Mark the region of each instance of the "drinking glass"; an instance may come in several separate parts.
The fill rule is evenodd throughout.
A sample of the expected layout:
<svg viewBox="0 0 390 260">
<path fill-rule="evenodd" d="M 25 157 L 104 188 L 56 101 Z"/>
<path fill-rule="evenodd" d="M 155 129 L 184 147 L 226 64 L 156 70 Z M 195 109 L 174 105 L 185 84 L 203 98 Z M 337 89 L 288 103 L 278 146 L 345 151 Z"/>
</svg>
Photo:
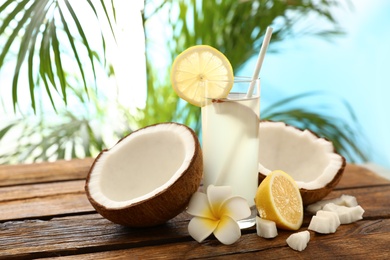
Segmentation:
<svg viewBox="0 0 390 260">
<path fill-rule="evenodd" d="M 260 79 L 253 80 L 249 77 L 235 77 L 233 82 L 224 81 L 205 81 L 205 92 L 206 98 L 212 90 L 208 91 L 208 86 L 212 84 L 215 92 L 215 84 L 234 84 L 227 98 L 221 99 L 215 99 L 209 98 L 206 105 L 202 107 L 202 144 L 204 167 L 204 188 L 211 184 L 218 186 L 231 186 L 234 195 L 238 195 L 246 199 L 251 208 L 252 214 L 249 218 L 239 221 L 240 228 L 246 228 L 254 225 L 257 211 L 255 206 L 254 199 L 258 185 L 258 164 L 259 142 L 260 104 Z M 253 94 L 248 97 L 247 93 L 251 83 L 254 87 Z"/>
</svg>

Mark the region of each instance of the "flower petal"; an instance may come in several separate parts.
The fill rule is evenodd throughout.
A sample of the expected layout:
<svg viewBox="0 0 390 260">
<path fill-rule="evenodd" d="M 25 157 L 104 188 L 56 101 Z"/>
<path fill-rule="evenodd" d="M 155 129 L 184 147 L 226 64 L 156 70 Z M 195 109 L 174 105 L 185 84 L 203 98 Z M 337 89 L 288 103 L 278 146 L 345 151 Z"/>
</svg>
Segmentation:
<svg viewBox="0 0 390 260">
<path fill-rule="evenodd" d="M 231 197 L 223 202 L 220 209 L 220 216 L 225 215 L 226 215 L 237 221 L 248 217 L 251 215 L 251 211 L 248 203 L 246 199 L 243 198 L 238 196 L 233 196 L 235 197 Z"/>
<path fill-rule="evenodd" d="M 219 221 L 218 220 L 214 220 L 198 217 L 193 217 L 189 223 L 188 227 L 188 231 L 192 238 L 193 237 L 197 242 L 201 242 L 209 236 L 215 229 L 218 225 Z"/>
<path fill-rule="evenodd" d="M 215 220 L 215 218 L 211 210 L 208 199 L 206 194 L 199 192 L 195 192 L 191 198 L 188 207 L 186 211 L 190 214 L 197 217 L 202 217 L 210 219 Z"/>
<path fill-rule="evenodd" d="M 232 195 L 232 190 L 230 186 L 219 186 L 209 185 L 207 188 L 207 195 L 208 199 L 211 209 L 215 216 L 219 217 L 222 215 L 218 215 L 222 203 Z"/>
<path fill-rule="evenodd" d="M 220 221 L 217 227 L 213 232 L 216 238 L 222 243 L 226 245 L 228 245 L 232 244 L 237 241 L 240 237 L 241 235 L 241 231 L 237 222 L 228 216 L 223 216 Z"/>
</svg>

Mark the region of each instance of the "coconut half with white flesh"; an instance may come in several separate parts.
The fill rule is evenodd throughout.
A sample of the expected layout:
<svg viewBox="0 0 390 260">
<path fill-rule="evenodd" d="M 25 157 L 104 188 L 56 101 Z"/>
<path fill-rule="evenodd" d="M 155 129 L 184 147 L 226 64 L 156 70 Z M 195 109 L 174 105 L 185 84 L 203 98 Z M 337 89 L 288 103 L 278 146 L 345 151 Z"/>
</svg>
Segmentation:
<svg viewBox="0 0 390 260">
<path fill-rule="evenodd" d="M 262 121 L 260 124 L 260 131 L 259 135 L 260 141 L 259 164 L 259 184 L 272 170 L 282 170 L 289 174 L 296 182 L 299 188 L 302 196 L 303 204 L 308 205 L 320 200 L 330 193 L 340 180 L 342 176 L 346 163 L 345 158 L 337 153 L 336 153 L 332 143 L 324 138 L 320 138 L 309 130 L 302 130 L 286 124 L 282 122 Z"/>
<path fill-rule="evenodd" d="M 132 227 L 147 227 L 162 224 L 181 213 L 187 206 L 191 197 L 198 189 L 202 178 L 203 168 L 202 153 L 198 139 L 194 132 L 187 126 L 175 123 L 161 123 L 137 130 L 122 139 L 110 149 L 102 151 L 95 160 L 88 174 L 85 186 L 87 197 L 94 208 L 105 218 L 115 223 Z"/>
</svg>

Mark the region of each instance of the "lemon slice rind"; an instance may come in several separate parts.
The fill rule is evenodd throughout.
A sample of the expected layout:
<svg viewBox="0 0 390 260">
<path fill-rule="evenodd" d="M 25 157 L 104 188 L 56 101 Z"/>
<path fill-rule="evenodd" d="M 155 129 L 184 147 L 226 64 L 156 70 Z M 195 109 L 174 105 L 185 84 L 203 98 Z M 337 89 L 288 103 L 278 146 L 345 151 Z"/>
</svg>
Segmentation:
<svg viewBox="0 0 390 260">
<path fill-rule="evenodd" d="M 171 73 L 171 79 L 172 87 L 179 97 L 196 106 L 203 107 L 212 99 L 218 99 L 227 97 L 233 85 L 232 81 L 234 79 L 232 66 L 224 54 L 212 47 L 207 45 L 197 45 L 187 49 L 177 56 L 173 63 Z M 206 80 L 207 82 L 207 95 L 206 92 Z"/>
</svg>

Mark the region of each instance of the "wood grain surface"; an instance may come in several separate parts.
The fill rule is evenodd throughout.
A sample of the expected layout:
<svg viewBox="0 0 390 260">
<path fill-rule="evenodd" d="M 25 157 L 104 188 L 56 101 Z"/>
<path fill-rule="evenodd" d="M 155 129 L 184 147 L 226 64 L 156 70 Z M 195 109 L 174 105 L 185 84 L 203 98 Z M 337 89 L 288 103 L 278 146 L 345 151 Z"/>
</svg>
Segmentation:
<svg viewBox="0 0 390 260">
<path fill-rule="evenodd" d="M 51 258 L 78 259 L 201 259 L 207 258 L 218 259 L 288 259 L 292 258 L 305 259 L 390 259 L 390 181 L 356 165 L 348 165 L 338 186 L 326 198 L 333 198 L 345 194 L 354 195 L 365 210 L 364 219 L 348 225 L 341 225 L 335 234 L 321 235 L 311 232 L 311 239 L 306 249 L 300 253 L 288 247 L 285 241 L 292 232 L 279 230 L 279 235 L 273 239 L 265 239 L 258 237 L 254 227 L 242 231 L 242 236 L 235 244 L 227 246 L 223 245 L 212 236 L 200 244 L 190 237 L 187 230 L 188 222 L 191 217 L 184 212 L 165 224 L 154 228 L 131 229 L 114 224 L 97 214 L 86 198 L 84 190 L 85 178 L 93 160 L 89 159 L 25 165 L 0 165 L 0 259 L 47 259 Z M 311 218 L 311 214 L 305 213 L 304 223 L 300 230 L 306 230 Z"/>
</svg>

